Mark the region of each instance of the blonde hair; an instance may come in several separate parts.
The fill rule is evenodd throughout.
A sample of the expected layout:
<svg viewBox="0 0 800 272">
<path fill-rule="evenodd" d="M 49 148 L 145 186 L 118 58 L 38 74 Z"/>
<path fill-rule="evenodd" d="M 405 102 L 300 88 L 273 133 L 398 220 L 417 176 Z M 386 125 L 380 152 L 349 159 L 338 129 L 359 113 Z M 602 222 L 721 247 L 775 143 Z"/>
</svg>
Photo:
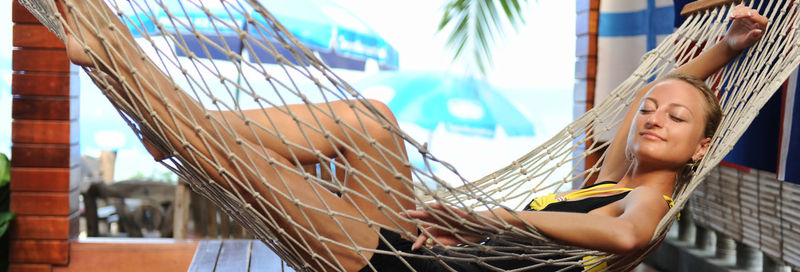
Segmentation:
<svg viewBox="0 0 800 272">
<path fill-rule="evenodd" d="M 717 96 L 705 82 L 689 74 L 675 73 L 671 73 L 659 79 L 658 82 L 663 82 L 669 80 L 679 80 L 691 85 L 701 92 L 704 98 L 705 106 L 705 117 L 706 123 L 703 136 L 709 138 L 713 136 L 722 119 L 722 111 Z"/>
</svg>

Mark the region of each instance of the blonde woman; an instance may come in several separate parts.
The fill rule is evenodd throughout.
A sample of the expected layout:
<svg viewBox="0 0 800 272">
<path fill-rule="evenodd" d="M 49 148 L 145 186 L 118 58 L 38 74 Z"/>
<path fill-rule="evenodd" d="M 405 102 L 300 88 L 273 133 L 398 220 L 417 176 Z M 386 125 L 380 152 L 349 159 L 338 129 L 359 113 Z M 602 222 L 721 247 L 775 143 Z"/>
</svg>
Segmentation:
<svg viewBox="0 0 800 272">
<path fill-rule="evenodd" d="M 484 271 L 521 268 L 532 265 L 531 261 L 488 261 L 484 264 L 427 258 L 406 257 L 404 262 L 397 257 L 354 248 L 388 250 L 394 249 L 422 257 L 443 253 L 421 247 L 426 240 L 433 237 L 439 244 L 452 245 L 468 242 L 501 243 L 487 238 L 437 226 L 457 226 L 456 222 L 442 222 L 428 212 L 415 209 L 411 187 L 401 180 L 410 180 L 411 171 L 404 163 L 406 153 L 396 136 L 386 130 L 380 122 L 356 116 L 354 109 L 344 102 L 332 102 L 322 107 L 333 109 L 341 119 L 334 120 L 305 105 L 286 106 L 286 111 L 271 109 L 242 112 L 254 122 L 282 128 L 284 139 L 262 132 L 254 132 L 230 112 L 213 112 L 216 116 L 230 120 L 243 139 L 224 138 L 214 139 L 231 150 L 204 144 L 217 125 L 205 118 L 189 121 L 177 118 L 161 124 L 152 116 L 169 116 L 176 104 L 188 115 L 205 116 L 206 110 L 184 92 L 174 87 L 168 78 L 147 58 L 127 58 L 114 52 L 136 56 L 137 48 L 126 28 L 102 0 L 60 2 L 70 31 L 67 45 L 68 55 L 74 63 L 87 67 L 113 86 L 109 91 L 146 114 L 138 121 L 166 127 L 185 137 L 167 136 L 167 140 L 179 155 L 190 159 L 198 154 L 212 158 L 249 158 L 262 167 L 255 173 L 219 170 L 236 168 L 233 159 L 214 165 L 201 160 L 196 163 L 231 192 L 238 192 L 266 218 L 274 218 L 279 227 L 271 231 L 287 233 L 277 239 L 286 247 L 310 246 L 311 251 L 298 250 L 309 268 L 320 270 L 373 271 L 441 271 L 449 268 L 461 271 Z M 671 74 L 648 85 L 640 90 L 610 146 L 599 175 L 601 183 L 548 198 L 536 199 L 517 217 L 501 209 L 483 212 L 483 216 L 524 229 L 532 225 L 545 235 L 570 245 L 624 255 L 637 252 L 650 242 L 658 223 L 670 208 L 670 197 L 688 166 L 703 158 L 721 117 L 717 98 L 702 81 L 762 37 L 768 20 L 746 6 L 737 6 L 730 12 L 733 22 L 723 40 Z M 318 162 L 320 155 L 306 150 L 316 150 L 326 157 L 341 157 L 360 174 L 343 185 L 348 188 L 340 195 L 331 193 L 293 171 L 297 164 Z M 294 118 L 306 121 L 329 133 L 300 131 Z M 466 211 L 435 204 L 431 208 L 449 211 L 468 220 L 476 220 Z M 371 101 L 373 105 L 394 123 L 391 111 L 379 102 Z M 262 150 L 242 148 L 240 141 L 262 144 Z M 166 156 L 158 150 L 151 149 L 157 160 Z M 338 122 L 348 123 L 352 129 L 340 129 Z M 430 227 L 416 229 L 418 219 Z M 403 237 L 402 233 L 419 233 L 418 237 Z M 317 210 L 296 206 L 294 200 Z M 288 147 L 283 140 L 295 143 L 298 147 Z M 250 184 L 237 184 L 230 180 L 244 180 Z M 315 230 L 322 239 L 309 233 L 309 229 Z M 368 134 L 374 141 L 358 136 Z M 260 205 L 260 201 L 267 201 L 271 206 Z M 372 199 L 385 200 L 377 204 Z M 281 211 L 268 207 L 283 207 Z"/>
</svg>

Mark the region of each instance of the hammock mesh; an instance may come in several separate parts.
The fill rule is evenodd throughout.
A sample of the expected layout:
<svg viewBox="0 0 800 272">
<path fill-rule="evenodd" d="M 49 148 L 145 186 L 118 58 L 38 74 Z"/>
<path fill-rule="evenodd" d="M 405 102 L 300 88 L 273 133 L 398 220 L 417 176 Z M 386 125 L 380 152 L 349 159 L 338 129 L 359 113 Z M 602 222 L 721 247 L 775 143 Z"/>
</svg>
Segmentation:
<svg viewBox="0 0 800 272">
<path fill-rule="evenodd" d="M 419 222 L 390 215 L 405 203 L 450 219 L 452 215 L 428 208 L 430 203 L 445 203 L 471 212 L 496 208 L 519 211 L 535 196 L 572 189 L 572 184 L 586 181 L 599 170 L 600 163 L 583 168 L 587 155 L 607 146 L 592 137 L 615 129 L 640 88 L 710 47 L 725 34 L 732 5 L 723 5 L 688 16 L 684 24 L 652 51 L 643 56 L 641 66 L 607 98 L 547 141 L 503 168 L 472 182 L 460 177 L 456 169 L 427 151 L 426 146 L 401 132 L 385 108 L 366 99 L 339 77 L 271 15 L 270 8 L 255 1 L 209 1 L 109 0 L 105 2 L 131 32 L 109 23 L 101 1 L 66 1 L 80 29 L 66 29 L 70 33 L 95 33 L 102 47 L 86 48 L 95 66 L 86 70 L 133 130 L 169 157 L 161 162 L 189 183 L 192 189 L 212 200 L 297 270 L 346 270 L 334 256 L 344 250 L 366 259 L 364 253 L 377 250 L 357 245 L 359 234 L 345 231 L 342 222 L 361 222 L 378 235 L 377 226 L 401 231 L 409 222 L 424 228 Z M 519 270 L 549 265 L 588 268 L 607 261 L 609 271 L 623 271 L 635 266 L 658 244 L 696 186 L 727 153 L 767 101 L 798 64 L 798 1 L 758 1 L 748 3 L 771 20 L 763 39 L 707 80 L 719 94 L 724 116 L 710 149 L 689 184 L 676 190 L 675 207 L 662 219 L 650 245 L 639 254 L 621 256 L 563 245 L 540 234 L 534 227 L 520 228 L 480 216 L 477 222 L 459 222 L 468 233 L 483 235 L 502 242 L 502 247 L 464 241 L 473 247 L 435 246 L 443 253 L 417 257 L 396 250 L 379 252 L 395 256 L 405 262 L 411 258 L 432 258 L 474 262 L 491 270 L 501 270 L 488 264 L 486 260 L 533 260 L 539 264 Z M 18 0 L 63 40 L 66 17 L 59 14 L 51 0 Z M 427 164 L 448 170 L 456 180 L 413 167 L 401 151 L 407 145 L 415 147 L 407 152 L 419 152 Z M 369 207 L 386 216 L 382 221 L 367 216 Z M 232 36 L 244 43 L 240 51 L 226 42 Z M 212 52 L 224 52 L 225 60 L 210 59 Z M 188 43 L 200 43 L 203 52 L 191 51 Z M 149 63 L 157 69 L 143 69 L 142 63 Z M 404 231 L 407 237 L 416 237 L 416 232 Z M 81 44 L 88 35 L 76 35 Z M 336 126 L 321 125 L 331 119 Z M 204 25 L 197 24 L 197 15 L 202 17 Z M 345 211 L 330 206 L 352 207 Z M 478 248 L 483 254 L 468 254 Z M 167 84 L 160 83 L 159 78 L 168 78 Z M 214 111 L 231 111 L 222 116 Z M 330 222 L 323 226 L 312 222 Z"/>
</svg>

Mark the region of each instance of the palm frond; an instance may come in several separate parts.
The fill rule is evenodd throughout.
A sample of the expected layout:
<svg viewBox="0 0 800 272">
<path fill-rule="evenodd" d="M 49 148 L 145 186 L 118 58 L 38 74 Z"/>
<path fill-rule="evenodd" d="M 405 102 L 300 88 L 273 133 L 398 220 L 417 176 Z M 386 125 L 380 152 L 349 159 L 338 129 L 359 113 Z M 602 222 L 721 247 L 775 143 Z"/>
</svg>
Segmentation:
<svg viewBox="0 0 800 272">
<path fill-rule="evenodd" d="M 453 61 L 471 56 L 471 61 L 477 68 L 481 74 L 485 74 L 487 69 L 492 65 L 492 48 L 497 40 L 504 34 L 507 21 L 515 30 L 525 22 L 522 12 L 523 7 L 527 0 L 451 0 L 445 6 L 444 12 L 438 27 L 438 32 L 447 29 L 451 31 L 447 40 L 447 46 L 454 50 Z"/>
</svg>

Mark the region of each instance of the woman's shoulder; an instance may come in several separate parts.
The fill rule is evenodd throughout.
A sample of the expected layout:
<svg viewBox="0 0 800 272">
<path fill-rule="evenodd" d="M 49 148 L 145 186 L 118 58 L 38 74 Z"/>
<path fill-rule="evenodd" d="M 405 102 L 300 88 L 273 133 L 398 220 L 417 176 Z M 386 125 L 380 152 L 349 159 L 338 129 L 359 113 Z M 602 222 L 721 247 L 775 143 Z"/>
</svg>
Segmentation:
<svg viewBox="0 0 800 272">
<path fill-rule="evenodd" d="M 671 198 L 659 190 L 653 187 L 649 186 L 638 186 L 634 188 L 630 191 L 630 193 L 625 197 L 637 205 L 644 205 L 664 208 L 668 209 Z"/>
</svg>

